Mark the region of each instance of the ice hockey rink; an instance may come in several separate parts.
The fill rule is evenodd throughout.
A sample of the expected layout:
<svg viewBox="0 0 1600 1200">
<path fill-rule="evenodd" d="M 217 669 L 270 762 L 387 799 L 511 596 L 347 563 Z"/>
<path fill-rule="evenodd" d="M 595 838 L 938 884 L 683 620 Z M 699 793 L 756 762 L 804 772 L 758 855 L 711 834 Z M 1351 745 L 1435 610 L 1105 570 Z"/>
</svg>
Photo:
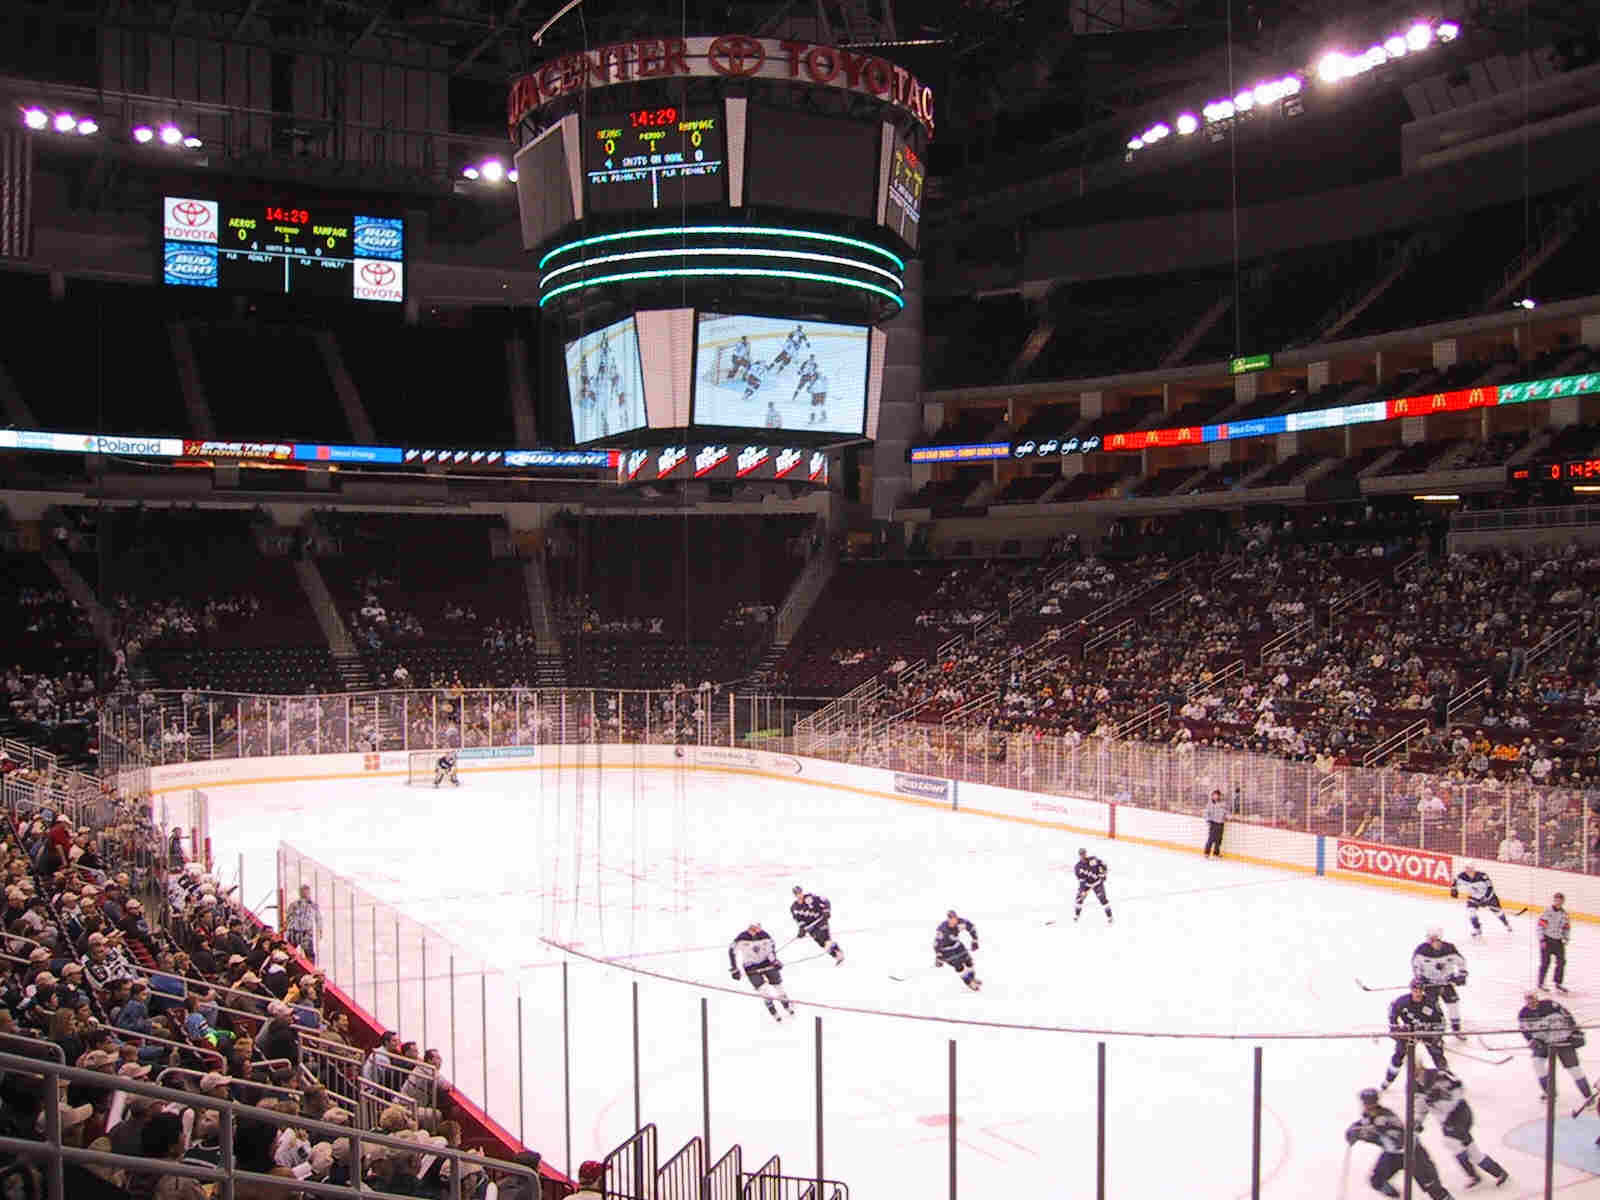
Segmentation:
<svg viewBox="0 0 1600 1200">
<path fill-rule="evenodd" d="M 1107 1196 L 1249 1196 L 1254 1046 L 1264 1047 L 1261 1194 L 1274 1197 L 1343 1196 L 1344 1128 L 1356 1117 L 1358 1089 L 1380 1084 L 1392 1043 L 1373 1039 L 1429 925 L 1440 925 L 1469 961 L 1462 1011 L 1469 1030 L 1509 1029 L 1535 969 L 1533 912 L 1472 941 L 1459 903 L 809 785 L 678 770 L 569 769 L 473 774 L 436 792 L 392 778 L 220 787 L 210 793 L 211 828 L 224 883 L 242 866 L 249 903 L 270 888 L 280 839 L 309 857 L 289 883 L 311 871 L 326 921 L 320 956 L 364 1008 L 445 1052 L 446 1074 L 557 1166 L 566 1166 L 562 1055 L 563 966 L 570 1019 L 572 1162 L 603 1156 L 633 1131 L 633 997 L 638 990 L 641 1115 L 659 1129 L 661 1161 L 702 1130 L 701 999 L 706 998 L 712 1160 L 738 1141 L 748 1170 L 777 1153 L 788 1176 L 816 1172 L 816 1018 L 821 1017 L 824 1172 L 861 1200 L 948 1194 L 949 1040 L 956 1042 L 958 1174 L 962 1195 L 1095 1196 L 1097 1042 L 1107 1044 Z M 1467 1083 L 1479 1145 L 1512 1172 L 1500 1196 L 1543 1196 L 1543 1110 L 1528 1058 L 1505 1033 L 1451 1044 L 1451 1066 Z M 796 933 L 787 909 L 795 883 L 830 898 L 845 963 L 837 966 L 808 940 L 782 950 L 795 1017 L 780 1025 L 728 970 L 727 943 L 754 920 L 784 944 Z M 1554 1188 L 1564 1196 L 1600 1198 L 1600 1118 L 1565 1116 L 1578 1102 L 1563 1071 Z M 951 907 L 976 923 L 978 994 L 933 964 L 932 930 Z M 1571 945 L 1567 1002 L 1583 1022 L 1600 1019 L 1600 937 L 1580 922 Z M 1074 924 L 1070 867 L 1081 844 L 1107 861 L 1114 926 L 1091 898 Z M 1423 1137 L 1452 1193 L 1467 1183 L 1430 1120 Z M 1363 1143 L 1348 1158 L 1348 1196 L 1372 1195 L 1365 1178 L 1377 1151 Z M 346 877 L 403 916 L 334 888 L 322 870 Z M 523 1067 L 519 1109 L 517 1014 L 520 999 Z M 1485 864 L 1506 892 L 1512 868 Z M 1299 1036 L 1332 1031 L 1361 1035 L 1339 1041 Z M 1403 1085 L 1394 1085 L 1384 1103 L 1403 1109 Z"/>
</svg>

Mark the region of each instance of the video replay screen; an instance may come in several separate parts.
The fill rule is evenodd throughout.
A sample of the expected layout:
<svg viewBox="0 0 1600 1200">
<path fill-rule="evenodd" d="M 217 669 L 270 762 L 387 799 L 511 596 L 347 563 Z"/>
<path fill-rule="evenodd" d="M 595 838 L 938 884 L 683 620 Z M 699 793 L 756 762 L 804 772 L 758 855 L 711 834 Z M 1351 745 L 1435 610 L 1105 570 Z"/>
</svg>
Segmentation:
<svg viewBox="0 0 1600 1200">
<path fill-rule="evenodd" d="M 568 342 L 564 347 L 575 444 L 582 444 L 624 434 L 645 427 L 647 422 L 642 366 L 635 318 L 630 316 Z"/>
<path fill-rule="evenodd" d="M 863 435 L 866 422 L 870 327 L 757 316 L 699 312 L 696 329 L 696 375 L 692 394 L 693 422 L 698 425 Z"/>
</svg>

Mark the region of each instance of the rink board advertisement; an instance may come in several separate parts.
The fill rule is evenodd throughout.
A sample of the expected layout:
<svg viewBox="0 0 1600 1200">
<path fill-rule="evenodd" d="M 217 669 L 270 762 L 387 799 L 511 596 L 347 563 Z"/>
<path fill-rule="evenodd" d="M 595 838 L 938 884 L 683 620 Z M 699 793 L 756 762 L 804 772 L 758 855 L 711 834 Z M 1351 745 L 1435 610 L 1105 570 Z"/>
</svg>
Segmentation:
<svg viewBox="0 0 1600 1200">
<path fill-rule="evenodd" d="M 574 442 L 580 444 L 641 429 L 647 424 L 642 364 L 635 318 L 629 316 L 565 344 L 565 358 Z"/>
<path fill-rule="evenodd" d="M 1448 888 L 1453 880 L 1452 856 L 1423 850 L 1389 846 L 1342 838 L 1338 838 L 1334 862 L 1340 870 L 1358 874 Z"/>
<path fill-rule="evenodd" d="M 755 316 L 699 312 L 696 325 L 696 361 L 692 400 L 692 421 L 698 425 L 839 433 L 863 435 L 866 425 L 870 332 L 868 327 Z"/>
</svg>

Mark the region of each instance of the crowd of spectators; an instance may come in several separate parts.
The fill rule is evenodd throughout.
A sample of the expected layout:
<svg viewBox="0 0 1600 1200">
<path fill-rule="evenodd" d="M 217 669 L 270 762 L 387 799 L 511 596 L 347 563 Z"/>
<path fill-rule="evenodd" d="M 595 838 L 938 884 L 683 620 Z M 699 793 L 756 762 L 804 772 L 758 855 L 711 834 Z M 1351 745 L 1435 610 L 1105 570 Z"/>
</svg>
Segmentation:
<svg viewBox="0 0 1600 1200">
<path fill-rule="evenodd" d="M 13 1138 L 41 1137 L 46 1105 L 57 1104 L 65 1145 L 216 1167 L 222 1159 L 216 1111 L 118 1090 L 119 1081 L 148 1082 L 273 1114 L 380 1131 L 406 1143 L 404 1149 L 366 1144 L 362 1163 L 352 1163 L 349 1138 L 237 1117 L 232 1159 L 243 1170 L 315 1182 L 362 1183 L 373 1190 L 422 1198 L 447 1196 L 450 1168 L 437 1150 L 460 1145 L 461 1127 L 450 1117 L 439 1055 L 388 1031 L 368 1054 L 353 1046 L 347 1019 L 324 1016 L 324 977 L 279 932 L 261 927 L 200 862 L 183 862 L 183 831 L 166 836 L 150 822 L 148 796 L 119 801 L 103 794 L 104 821 L 97 830 L 49 808 L 12 808 L 0 845 L 5 906 L 0 913 L 0 1051 L 54 1060 L 105 1076 L 106 1084 L 48 1083 L 44 1077 L 11 1070 L 0 1076 L 0 1129 Z M 201 1200 L 209 1193 L 194 1181 L 147 1171 L 66 1165 L 67 1195 L 111 1200 Z M 304 953 L 311 953 L 322 921 L 304 893 L 289 922 Z M 478 1197 L 489 1183 L 479 1166 L 470 1163 L 462 1173 L 462 1196 Z M 26 796 L 53 797 L 48 776 L 24 767 L 12 775 L 33 784 Z M 268 1195 L 239 1184 L 235 1196 Z M 273 1189 L 274 1198 L 301 1194 Z"/>
</svg>

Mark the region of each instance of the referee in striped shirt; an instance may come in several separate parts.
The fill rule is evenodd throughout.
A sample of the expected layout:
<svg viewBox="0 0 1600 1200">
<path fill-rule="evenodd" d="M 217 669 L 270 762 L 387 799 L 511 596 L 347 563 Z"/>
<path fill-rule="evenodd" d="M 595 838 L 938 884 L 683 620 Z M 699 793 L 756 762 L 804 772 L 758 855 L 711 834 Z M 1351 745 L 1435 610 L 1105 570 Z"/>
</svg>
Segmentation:
<svg viewBox="0 0 1600 1200">
<path fill-rule="evenodd" d="M 1554 893 L 1551 906 L 1538 918 L 1537 924 L 1540 937 L 1540 956 L 1538 974 L 1538 986 L 1542 989 L 1548 968 L 1554 963 L 1554 990 L 1564 994 L 1568 991 L 1563 985 L 1566 961 L 1566 946 L 1571 930 L 1570 916 L 1564 908 L 1564 893 Z"/>
</svg>

